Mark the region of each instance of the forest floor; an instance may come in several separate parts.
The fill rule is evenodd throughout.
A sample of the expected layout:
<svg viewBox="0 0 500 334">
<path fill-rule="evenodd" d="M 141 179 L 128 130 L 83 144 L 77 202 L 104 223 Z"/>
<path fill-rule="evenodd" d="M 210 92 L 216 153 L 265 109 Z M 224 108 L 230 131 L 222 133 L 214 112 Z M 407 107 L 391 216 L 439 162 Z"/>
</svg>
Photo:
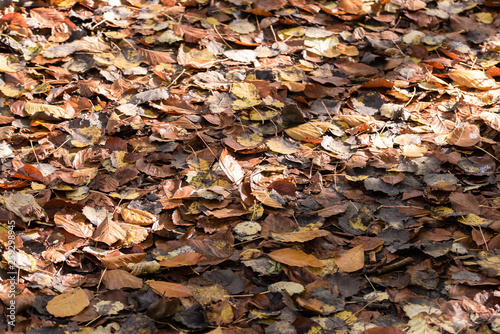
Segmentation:
<svg viewBox="0 0 500 334">
<path fill-rule="evenodd" d="M 61 333 L 159 333 L 264 334 L 362 333 L 367 334 L 500 333 L 500 106 L 500 66 L 500 1 L 344 0 L 330 2 L 298 0 L 107 0 L 0 0 L 0 163 L 1 310 L 0 333 L 56 334 Z"/>
</svg>

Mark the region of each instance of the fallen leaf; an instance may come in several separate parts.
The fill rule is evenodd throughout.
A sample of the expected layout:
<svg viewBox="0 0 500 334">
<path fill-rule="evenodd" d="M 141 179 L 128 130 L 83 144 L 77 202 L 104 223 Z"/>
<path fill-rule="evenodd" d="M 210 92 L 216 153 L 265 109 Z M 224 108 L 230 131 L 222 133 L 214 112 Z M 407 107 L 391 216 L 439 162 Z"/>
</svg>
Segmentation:
<svg viewBox="0 0 500 334">
<path fill-rule="evenodd" d="M 447 135 L 447 140 L 450 145 L 455 145 L 463 147 L 470 147 L 476 145 L 481 139 L 480 132 L 478 127 L 472 124 L 466 123 L 462 123 L 451 132 Z"/>
<path fill-rule="evenodd" d="M 192 294 L 189 288 L 181 284 L 176 283 L 172 283 L 160 281 L 148 281 L 146 282 L 153 290 L 153 291 L 163 297 L 170 298 L 177 298 L 190 297 Z"/>
<path fill-rule="evenodd" d="M 340 272 L 346 272 L 348 273 L 357 271 L 363 268 L 365 263 L 365 258 L 363 245 L 359 245 L 342 253 L 340 256 L 335 257 L 335 262 L 339 268 Z"/>
<path fill-rule="evenodd" d="M 190 266 L 195 265 L 205 260 L 204 256 L 198 253 L 194 252 L 187 252 L 189 253 L 184 253 L 176 256 L 170 259 L 166 259 L 159 262 L 159 263 L 162 267 L 171 268 L 186 266 Z"/>
<path fill-rule="evenodd" d="M 304 253 L 303 251 L 289 248 L 282 248 L 284 249 L 275 250 L 267 255 L 276 261 L 290 266 L 303 267 L 307 266 L 314 267 L 321 267 L 326 266 L 314 256 L 309 254 Z"/>
<path fill-rule="evenodd" d="M 48 302 L 46 307 L 48 312 L 53 315 L 57 317 L 66 317 L 73 316 L 78 314 L 86 308 L 90 303 L 89 299 L 86 293 L 79 287 L 73 290 L 65 292 L 62 294 L 55 297 Z"/>
<path fill-rule="evenodd" d="M 482 90 L 488 90 L 492 88 L 496 85 L 496 81 L 489 75 L 479 70 L 454 69 L 448 72 L 449 77 L 460 85 L 471 88 L 474 88 Z"/>
</svg>

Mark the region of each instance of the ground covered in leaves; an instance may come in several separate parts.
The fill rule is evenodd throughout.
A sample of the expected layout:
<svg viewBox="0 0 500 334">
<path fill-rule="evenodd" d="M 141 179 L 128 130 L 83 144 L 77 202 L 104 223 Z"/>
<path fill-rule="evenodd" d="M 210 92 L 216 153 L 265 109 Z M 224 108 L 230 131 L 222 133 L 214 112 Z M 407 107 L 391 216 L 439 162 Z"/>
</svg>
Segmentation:
<svg viewBox="0 0 500 334">
<path fill-rule="evenodd" d="M 500 12 L 497 1 L 363 0 L 317 1 L 293 0 L 105 0 L 1 1 L 0 30 L 0 160 L 1 302 L 0 332 L 23 333 L 276 333 L 500 333 L 500 231 L 499 114 Z"/>
</svg>

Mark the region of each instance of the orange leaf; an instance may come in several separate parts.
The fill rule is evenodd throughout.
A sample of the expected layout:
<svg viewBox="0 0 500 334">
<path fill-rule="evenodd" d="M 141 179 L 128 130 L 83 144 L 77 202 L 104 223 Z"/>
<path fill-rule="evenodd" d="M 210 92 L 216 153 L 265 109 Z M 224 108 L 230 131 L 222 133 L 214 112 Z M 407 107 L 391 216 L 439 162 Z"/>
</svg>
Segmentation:
<svg viewBox="0 0 500 334">
<path fill-rule="evenodd" d="M 338 5 L 338 9 L 347 13 L 356 15 L 361 13 L 363 5 L 363 0 L 340 0 L 339 4 Z"/>
<path fill-rule="evenodd" d="M 185 266 L 195 265 L 205 260 L 204 256 L 198 253 L 194 252 L 190 252 L 188 253 L 184 253 L 176 256 L 170 259 L 163 260 L 159 262 L 162 267 L 166 267 L 169 268 Z"/>
<path fill-rule="evenodd" d="M 160 281 L 148 281 L 147 283 L 154 291 L 160 295 L 165 297 L 176 298 L 188 297 L 192 295 L 192 294 L 189 288 L 181 284 L 176 283 L 172 283 Z"/>
<path fill-rule="evenodd" d="M 307 266 L 316 267 L 322 267 L 325 265 L 314 256 L 306 253 L 302 251 L 289 248 L 284 248 L 272 252 L 267 255 L 277 262 L 292 266 L 303 267 Z"/>
<path fill-rule="evenodd" d="M 158 221 L 158 219 L 155 215 L 145 211 L 137 209 L 131 208 L 125 208 L 121 210 L 121 215 L 124 221 L 131 224 L 141 225 L 150 225 Z"/>
<path fill-rule="evenodd" d="M 335 257 L 335 261 L 341 272 L 354 272 L 363 268 L 364 266 L 364 249 L 363 245 L 359 245 L 343 253 L 339 256 Z"/>
<path fill-rule="evenodd" d="M 89 299 L 86 293 L 79 287 L 71 291 L 66 292 L 53 298 L 53 299 L 48 302 L 46 308 L 49 313 L 57 317 L 66 317 L 73 316 L 78 314 L 86 308 L 90 303 Z"/>
</svg>

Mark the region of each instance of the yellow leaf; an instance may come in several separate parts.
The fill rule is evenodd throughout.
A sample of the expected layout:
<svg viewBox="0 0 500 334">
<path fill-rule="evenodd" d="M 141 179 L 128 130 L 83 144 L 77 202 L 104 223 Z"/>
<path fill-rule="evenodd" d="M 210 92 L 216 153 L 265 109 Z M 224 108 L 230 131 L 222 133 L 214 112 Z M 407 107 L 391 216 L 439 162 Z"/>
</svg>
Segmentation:
<svg viewBox="0 0 500 334">
<path fill-rule="evenodd" d="M 284 130 L 287 135 L 296 140 L 302 140 L 306 138 L 318 138 L 324 134 L 328 129 L 332 127 L 332 124 L 327 122 L 321 122 L 313 121 L 315 122 L 310 122 L 299 125 L 295 127 L 289 128 Z"/>
<path fill-rule="evenodd" d="M 401 155 L 402 155 L 408 158 L 416 158 L 423 157 L 428 150 L 429 149 L 425 146 L 420 146 L 413 144 L 409 144 L 411 145 L 406 145 L 402 148 Z"/>
<path fill-rule="evenodd" d="M 455 69 L 457 70 L 452 70 L 448 73 L 449 77 L 460 85 L 471 88 L 474 88 L 482 90 L 488 90 L 492 88 L 496 85 L 496 81 L 490 75 L 478 70 Z"/>
<path fill-rule="evenodd" d="M 481 13 L 477 13 L 476 15 L 476 19 L 477 21 L 485 24 L 489 24 L 493 23 L 493 17 L 491 13 L 487 12 L 483 12 Z"/>
<path fill-rule="evenodd" d="M 87 294 L 79 287 L 78 288 L 55 297 L 47 303 L 47 307 L 46 308 L 49 313 L 57 317 L 66 317 L 73 316 L 78 314 L 90 304 Z"/>
<path fill-rule="evenodd" d="M 30 102 L 26 102 L 25 106 L 24 107 L 24 111 L 30 116 L 40 112 L 45 112 L 55 117 L 60 118 L 66 118 L 66 113 L 65 109 L 60 107 L 51 105 L 35 103 Z"/>
</svg>

